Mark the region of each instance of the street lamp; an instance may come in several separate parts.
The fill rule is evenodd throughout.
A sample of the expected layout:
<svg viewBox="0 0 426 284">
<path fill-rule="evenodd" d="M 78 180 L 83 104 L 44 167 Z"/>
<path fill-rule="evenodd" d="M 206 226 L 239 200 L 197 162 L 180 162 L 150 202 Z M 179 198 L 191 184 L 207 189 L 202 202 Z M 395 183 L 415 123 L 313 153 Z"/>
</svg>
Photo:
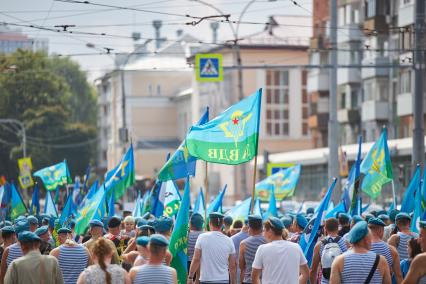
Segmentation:
<svg viewBox="0 0 426 284">
<path fill-rule="evenodd" d="M 23 154 L 23 158 L 25 158 L 27 153 L 26 150 L 26 132 L 24 123 L 18 120 L 14 119 L 0 119 L 0 125 L 1 123 L 6 124 L 13 124 L 17 125 L 21 128 L 22 134 L 22 142 Z"/>
</svg>

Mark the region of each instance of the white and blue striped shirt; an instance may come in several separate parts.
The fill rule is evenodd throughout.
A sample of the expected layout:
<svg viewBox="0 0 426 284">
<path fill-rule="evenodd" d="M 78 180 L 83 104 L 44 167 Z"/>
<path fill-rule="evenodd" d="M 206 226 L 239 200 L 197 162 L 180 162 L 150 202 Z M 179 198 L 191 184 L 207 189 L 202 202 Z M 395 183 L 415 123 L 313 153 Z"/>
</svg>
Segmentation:
<svg viewBox="0 0 426 284">
<path fill-rule="evenodd" d="M 133 281 L 133 284 L 142 284 L 146 283 L 155 284 L 168 284 L 173 283 L 173 268 L 163 265 L 156 265 L 147 264 L 140 266 Z"/>
<path fill-rule="evenodd" d="M 80 274 L 88 265 L 88 255 L 85 248 L 81 245 L 70 246 L 64 245 L 59 246 L 59 252 L 58 263 L 63 275 L 63 279 L 65 284 L 75 284 Z"/>
</svg>

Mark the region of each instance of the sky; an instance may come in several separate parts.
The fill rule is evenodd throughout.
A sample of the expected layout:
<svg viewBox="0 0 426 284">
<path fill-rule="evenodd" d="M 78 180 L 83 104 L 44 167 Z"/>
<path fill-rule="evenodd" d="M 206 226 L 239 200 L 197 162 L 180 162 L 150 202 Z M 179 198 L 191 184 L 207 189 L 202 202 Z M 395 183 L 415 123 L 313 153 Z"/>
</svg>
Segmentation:
<svg viewBox="0 0 426 284">
<path fill-rule="evenodd" d="M 107 48 L 112 48 L 114 52 L 132 52 L 134 41 L 130 38 L 133 32 L 139 32 L 142 38 L 155 38 L 155 31 L 152 25 L 152 20 L 162 20 L 161 36 L 170 40 L 177 39 L 176 31 L 180 29 L 203 41 L 212 42 L 212 34 L 209 21 L 203 21 L 195 26 L 185 24 L 194 20 L 184 15 L 199 17 L 218 15 L 217 11 L 194 0 L 89 0 L 91 4 L 71 3 L 67 0 L 14 0 L 12 1 L 3 1 L 0 13 L 0 21 L 10 23 L 24 25 L 36 25 L 53 29 L 55 25 L 76 25 L 67 29 L 77 32 L 89 32 L 95 35 L 73 34 L 35 29 L 28 27 L 20 27 L 23 33 L 27 34 L 31 37 L 48 38 L 49 42 L 49 52 L 71 56 L 88 73 L 89 81 L 114 68 L 113 56 L 109 55 L 93 55 Z M 290 0 L 256 0 L 250 5 L 241 20 L 262 23 L 266 22 L 271 15 L 298 15 L 311 16 L 312 7 L 311 0 L 297 0 L 298 7 Z M 216 7 L 226 14 L 230 14 L 230 20 L 240 20 L 240 13 L 251 0 L 203 0 Z M 263 30 L 264 24 L 241 24 L 239 28 L 239 37 Z M 218 32 L 218 42 L 233 39 L 233 35 L 228 24 L 221 23 Z M 121 8 L 106 7 L 92 4 L 116 6 Z M 102 32 L 108 36 L 101 36 Z"/>
</svg>

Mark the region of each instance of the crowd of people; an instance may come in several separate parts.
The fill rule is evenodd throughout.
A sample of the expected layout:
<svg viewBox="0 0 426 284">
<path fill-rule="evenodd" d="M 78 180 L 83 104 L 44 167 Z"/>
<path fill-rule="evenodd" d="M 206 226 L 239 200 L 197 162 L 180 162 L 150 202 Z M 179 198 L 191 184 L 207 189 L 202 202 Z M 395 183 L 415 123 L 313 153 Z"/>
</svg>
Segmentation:
<svg viewBox="0 0 426 284">
<path fill-rule="evenodd" d="M 410 230 L 412 220 L 409 214 L 395 210 L 389 212 L 374 212 L 352 217 L 345 213 L 339 213 L 335 216 L 324 220 L 319 230 L 318 239 L 312 253 L 312 259 L 307 259 L 298 242 L 305 237 L 303 233 L 313 215 L 313 208 L 304 214 L 284 214 L 281 218 L 271 217 L 266 220 L 257 215 L 250 215 L 244 220 L 235 220 L 216 211 L 206 216 L 196 213 L 191 214 L 187 242 L 188 267 L 187 283 L 255 283 L 275 284 L 280 283 L 331 283 L 426 283 L 426 221 L 419 221 L 420 235 Z M 123 218 L 114 216 L 104 221 L 92 220 L 85 235 L 76 235 L 74 231 L 75 224 L 72 220 L 65 226 L 58 228 L 56 220 L 31 216 L 20 216 L 12 222 L 6 221 L 1 222 L 1 258 L 0 283 L 64 283 L 68 284 L 117 283 L 143 283 L 164 284 L 177 283 L 178 276 L 176 270 L 170 266 L 173 258 L 168 248 L 174 224 L 173 217 L 157 217 L 147 214 L 139 219 L 128 215 Z"/>
</svg>

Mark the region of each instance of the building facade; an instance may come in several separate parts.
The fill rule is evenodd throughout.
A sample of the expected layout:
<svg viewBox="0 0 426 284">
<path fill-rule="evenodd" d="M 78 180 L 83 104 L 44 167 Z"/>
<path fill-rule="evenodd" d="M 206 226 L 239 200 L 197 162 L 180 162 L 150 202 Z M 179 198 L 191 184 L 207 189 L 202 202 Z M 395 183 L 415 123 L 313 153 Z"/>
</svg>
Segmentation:
<svg viewBox="0 0 426 284">
<path fill-rule="evenodd" d="M 0 24 L 0 53 L 4 53 L 7 54 L 12 53 L 19 49 L 29 50 L 36 51 L 42 50 L 43 51 L 48 52 L 48 39 L 44 38 L 31 38 L 23 33 L 18 29 L 13 29 L 8 26 L 4 24 Z"/>
</svg>

